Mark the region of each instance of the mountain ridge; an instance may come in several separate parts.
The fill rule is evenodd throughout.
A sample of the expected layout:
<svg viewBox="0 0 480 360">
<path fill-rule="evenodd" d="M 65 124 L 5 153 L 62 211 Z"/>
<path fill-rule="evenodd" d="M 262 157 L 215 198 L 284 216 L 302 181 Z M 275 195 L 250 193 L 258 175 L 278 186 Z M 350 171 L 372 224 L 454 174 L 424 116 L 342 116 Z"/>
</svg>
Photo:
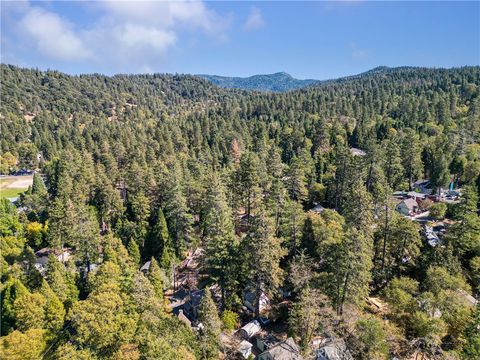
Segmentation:
<svg viewBox="0 0 480 360">
<path fill-rule="evenodd" d="M 215 75 L 199 74 L 197 76 L 213 83 L 214 85 L 225 88 L 274 92 L 282 92 L 301 88 L 320 83 L 320 80 L 312 79 L 297 79 L 285 72 L 278 72 L 270 74 L 259 74 L 246 77 L 232 77 Z"/>
</svg>

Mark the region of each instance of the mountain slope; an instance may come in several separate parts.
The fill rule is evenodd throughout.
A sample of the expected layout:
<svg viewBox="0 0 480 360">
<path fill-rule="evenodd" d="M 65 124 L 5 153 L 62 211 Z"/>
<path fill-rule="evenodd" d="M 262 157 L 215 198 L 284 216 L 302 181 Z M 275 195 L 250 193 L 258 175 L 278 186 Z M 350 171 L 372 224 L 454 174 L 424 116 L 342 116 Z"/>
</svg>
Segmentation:
<svg viewBox="0 0 480 360">
<path fill-rule="evenodd" d="M 256 75 L 248 77 L 231 77 L 212 75 L 206 75 L 202 74 L 196 76 L 203 78 L 220 87 L 227 88 L 234 88 L 248 90 L 279 92 L 287 91 L 297 89 L 318 83 L 320 81 L 311 79 L 302 80 L 293 78 L 292 76 L 284 72 L 278 72 L 278 73 L 262 75 Z"/>
</svg>

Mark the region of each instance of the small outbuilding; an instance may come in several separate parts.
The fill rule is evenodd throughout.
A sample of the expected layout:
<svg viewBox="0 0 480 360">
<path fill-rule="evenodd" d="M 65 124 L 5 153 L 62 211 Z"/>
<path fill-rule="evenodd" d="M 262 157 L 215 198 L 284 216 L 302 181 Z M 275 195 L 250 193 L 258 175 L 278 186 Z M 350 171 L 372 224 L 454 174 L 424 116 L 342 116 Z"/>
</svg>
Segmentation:
<svg viewBox="0 0 480 360">
<path fill-rule="evenodd" d="M 255 313 L 256 297 L 257 297 L 255 291 L 250 291 L 248 290 L 244 292 L 243 297 L 243 303 L 247 309 Z M 270 301 L 266 294 L 262 291 L 260 295 L 259 305 L 259 309 L 260 313 L 267 311 L 270 305 Z"/>
<path fill-rule="evenodd" d="M 258 320 L 253 320 L 248 323 L 238 330 L 238 335 L 243 339 L 247 340 L 259 333 L 262 329 L 260 324 Z"/>
<path fill-rule="evenodd" d="M 245 340 L 241 341 L 237 349 L 239 353 L 243 358 L 248 359 L 252 353 L 252 350 L 253 344 Z"/>
<path fill-rule="evenodd" d="M 350 148 L 350 151 L 353 156 L 362 156 L 362 157 L 366 155 L 366 152 L 365 151 L 358 148 L 352 148 L 354 147 Z"/>
</svg>

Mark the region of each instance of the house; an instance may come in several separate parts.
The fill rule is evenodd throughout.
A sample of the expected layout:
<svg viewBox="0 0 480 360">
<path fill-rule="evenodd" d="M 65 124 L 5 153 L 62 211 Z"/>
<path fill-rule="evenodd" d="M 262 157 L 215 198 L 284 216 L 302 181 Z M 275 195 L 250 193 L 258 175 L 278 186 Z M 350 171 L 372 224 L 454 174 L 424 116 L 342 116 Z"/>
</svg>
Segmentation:
<svg viewBox="0 0 480 360">
<path fill-rule="evenodd" d="M 329 339 L 326 343 L 321 346 L 316 352 L 316 360 L 354 360 L 351 354 L 347 348 L 344 340 L 340 339 Z"/>
<path fill-rule="evenodd" d="M 149 271 L 151 265 L 151 261 L 147 261 L 140 269 L 141 273 L 142 272 L 146 275 Z"/>
<path fill-rule="evenodd" d="M 51 253 L 52 254 L 56 257 L 58 261 L 65 263 L 66 262 L 73 256 L 73 252 L 71 248 L 64 248 L 61 250 L 56 250 L 49 248 L 43 248 L 35 252 L 36 259 L 36 263 L 42 264 L 45 265 L 48 261 L 48 257 Z"/>
<path fill-rule="evenodd" d="M 363 150 L 356 148 L 350 148 L 350 151 L 353 156 L 365 156 L 366 154 L 367 153 Z"/>
<path fill-rule="evenodd" d="M 178 319 L 184 323 L 189 327 L 193 326 L 192 325 L 190 320 L 184 315 L 183 310 L 184 309 L 180 309 L 178 315 L 177 314 Z"/>
<path fill-rule="evenodd" d="M 440 244 L 440 239 L 433 227 L 426 225 L 425 224 L 424 233 L 426 238 L 429 245 L 433 247 L 438 246 L 436 245 Z"/>
<path fill-rule="evenodd" d="M 445 192 L 445 200 L 450 202 L 457 201 L 461 195 L 462 194 L 458 191 L 454 190 L 450 190 Z"/>
<path fill-rule="evenodd" d="M 259 333 L 262 329 L 260 324 L 257 320 L 253 320 L 248 323 L 238 330 L 237 333 L 241 338 L 247 340 Z"/>
<path fill-rule="evenodd" d="M 411 198 L 410 198 L 403 200 L 397 204 L 396 209 L 397 211 L 403 215 L 408 216 L 413 214 L 417 212 L 419 208 L 417 201 Z"/>
<path fill-rule="evenodd" d="M 124 180 L 120 181 L 116 184 L 116 188 L 120 197 L 122 201 L 126 201 L 127 197 L 128 186 L 126 184 Z"/>
<path fill-rule="evenodd" d="M 248 359 L 252 353 L 252 350 L 253 344 L 245 340 L 241 341 L 237 349 L 240 354 L 243 358 Z"/>
<path fill-rule="evenodd" d="M 249 226 L 251 222 L 254 217 L 254 215 L 243 214 L 239 216 L 237 220 L 237 228 L 236 226 L 237 233 L 247 232 L 249 228 Z"/>
<path fill-rule="evenodd" d="M 324 207 L 318 204 L 319 205 L 314 206 L 310 211 L 314 212 L 315 213 L 320 213 L 324 211 L 325 209 Z"/>
<path fill-rule="evenodd" d="M 198 317 L 199 313 L 198 312 L 200 305 L 202 299 L 205 293 L 205 289 L 201 289 L 190 293 L 187 298 L 186 301 L 183 306 L 183 311 L 186 316 L 192 321 L 196 321 Z"/>
<path fill-rule="evenodd" d="M 279 343 L 280 341 L 278 338 L 271 334 L 265 331 L 265 332 L 260 333 L 255 336 L 255 343 L 256 347 L 260 352 L 264 352 Z"/>
<path fill-rule="evenodd" d="M 422 180 L 418 180 L 412 185 L 413 189 L 423 194 L 427 195 L 431 195 L 433 192 L 433 190 L 431 186 L 431 182 L 429 180 L 425 180 L 421 179 Z"/>
<path fill-rule="evenodd" d="M 256 298 L 256 293 L 253 291 L 248 290 L 244 292 L 243 297 L 243 303 L 247 309 L 251 311 L 251 312 L 255 312 Z M 261 292 L 260 299 L 259 307 L 260 313 L 262 313 L 268 309 L 270 304 L 270 300 L 269 299 L 264 292 Z"/>
<path fill-rule="evenodd" d="M 258 355 L 257 359 L 260 360 L 302 360 L 303 358 L 300 353 L 300 349 L 299 348 L 293 339 L 293 338 L 289 337 L 288 339 L 282 342 L 278 343 L 266 351 Z"/>
<path fill-rule="evenodd" d="M 392 192 L 394 193 L 392 194 L 394 198 L 399 199 L 403 199 L 407 198 L 407 192 L 403 191 L 394 191 L 396 192 Z"/>
</svg>

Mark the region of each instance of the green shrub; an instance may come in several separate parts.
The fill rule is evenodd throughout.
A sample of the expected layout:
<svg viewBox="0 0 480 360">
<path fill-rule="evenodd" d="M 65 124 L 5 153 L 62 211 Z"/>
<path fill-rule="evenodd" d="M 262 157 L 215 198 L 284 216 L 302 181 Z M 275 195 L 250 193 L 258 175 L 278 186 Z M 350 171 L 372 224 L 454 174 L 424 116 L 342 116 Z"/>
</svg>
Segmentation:
<svg viewBox="0 0 480 360">
<path fill-rule="evenodd" d="M 235 329 L 237 325 L 239 316 L 238 315 L 238 314 L 230 310 L 225 310 L 222 315 L 221 318 L 225 328 L 226 329 L 231 331 Z"/>
</svg>

